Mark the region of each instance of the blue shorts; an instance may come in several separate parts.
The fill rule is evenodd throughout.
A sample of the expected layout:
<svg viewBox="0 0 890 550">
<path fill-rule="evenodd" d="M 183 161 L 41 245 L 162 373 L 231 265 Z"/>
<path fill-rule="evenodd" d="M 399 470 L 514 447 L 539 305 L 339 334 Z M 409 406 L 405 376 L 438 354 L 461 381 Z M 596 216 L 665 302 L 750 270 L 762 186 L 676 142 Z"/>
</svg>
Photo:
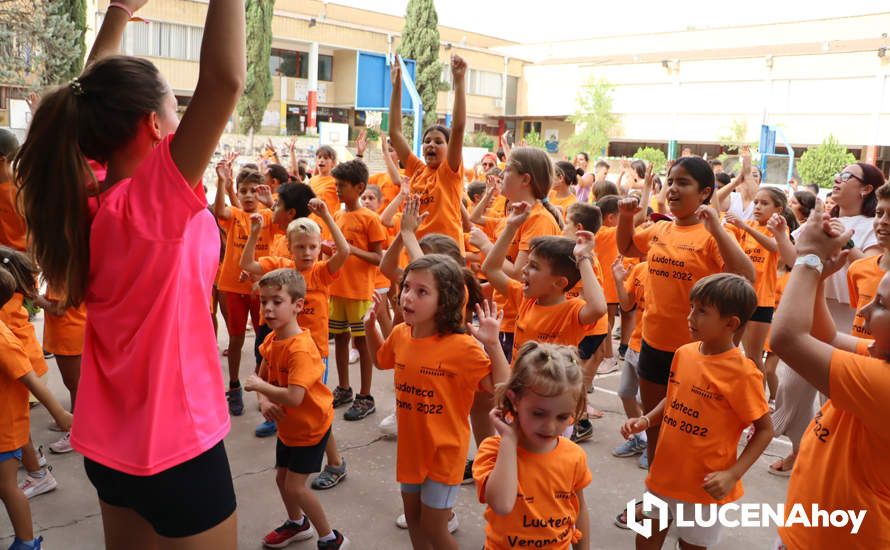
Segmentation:
<svg viewBox="0 0 890 550">
<path fill-rule="evenodd" d="M 420 493 L 422 503 L 430 508 L 441 510 L 450 509 L 454 507 L 459 491 L 460 485 L 447 485 L 427 478 L 422 484 L 401 484 L 401 492 L 408 494 L 413 494 Z"/>
<path fill-rule="evenodd" d="M 8 460 L 15 459 L 21 461 L 22 459 L 22 452 L 21 448 L 11 451 L 4 452 L 0 452 L 0 464 Z"/>
</svg>

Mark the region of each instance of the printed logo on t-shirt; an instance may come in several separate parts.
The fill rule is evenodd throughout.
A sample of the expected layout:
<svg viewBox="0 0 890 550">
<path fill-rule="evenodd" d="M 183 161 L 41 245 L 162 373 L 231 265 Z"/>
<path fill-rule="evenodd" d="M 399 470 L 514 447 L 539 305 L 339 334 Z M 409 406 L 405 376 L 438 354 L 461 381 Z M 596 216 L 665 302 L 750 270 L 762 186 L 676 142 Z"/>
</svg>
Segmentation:
<svg viewBox="0 0 890 550">
<path fill-rule="evenodd" d="M 820 410 L 815 416 L 813 420 L 813 426 L 812 430 L 817 439 L 822 443 L 826 443 L 831 434 L 831 430 L 822 424 L 823 412 Z"/>
<path fill-rule="evenodd" d="M 708 399 L 712 399 L 718 401 L 723 400 L 723 395 L 715 391 L 711 390 L 711 385 L 709 382 L 706 387 L 707 388 L 703 388 L 694 384 L 693 384 L 691 389 L 692 393 L 696 394 L 701 397 Z"/>
</svg>

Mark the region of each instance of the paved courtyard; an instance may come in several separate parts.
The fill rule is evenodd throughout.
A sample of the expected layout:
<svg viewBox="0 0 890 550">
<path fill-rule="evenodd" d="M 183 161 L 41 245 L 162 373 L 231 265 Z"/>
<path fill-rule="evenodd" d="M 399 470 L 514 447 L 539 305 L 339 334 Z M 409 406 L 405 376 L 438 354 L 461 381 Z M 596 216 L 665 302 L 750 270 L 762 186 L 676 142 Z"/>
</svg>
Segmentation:
<svg viewBox="0 0 890 550">
<path fill-rule="evenodd" d="M 358 423 L 341 420 L 345 407 L 336 411 L 335 435 L 348 465 L 348 476 L 337 488 L 319 493 L 332 525 L 352 539 L 354 549 L 410 549 L 408 533 L 395 527 L 394 520 L 401 512 L 401 502 L 395 477 L 396 440 L 381 438 L 376 424 L 394 409 L 392 373 L 376 371 L 373 387 L 378 411 Z M 618 384 L 618 373 L 597 377 L 598 391 L 591 396 L 591 403 L 605 411 L 605 417 L 594 422 L 594 439 L 583 443 L 594 479 L 585 491 L 591 519 L 591 549 L 633 548 L 633 532 L 616 528 L 612 521 L 628 500 L 641 494 L 645 472 L 637 467 L 637 460 L 613 458 L 609 451 L 621 441 L 617 430 L 624 416 L 614 391 Z M 273 479 L 274 438 L 257 439 L 252 430 L 261 419 L 254 395 L 247 394 L 245 415 L 233 419 L 232 430 L 225 440 L 238 500 L 238 548 L 259 549 L 262 536 L 286 517 Z M 102 548 L 102 527 L 96 495 L 84 472 L 82 456 L 75 453 L 59 456 L 47 455 L 59 484 L 58 490 L 34 498 L 31 503 L 35 528 L 49 550 L 83 550 Z M 791 450 L 788 441 L 775 440 L 744 478 L 746 492 L 743 502 L 783 503 L 788 481 L 768 474 L 767 464 Z M 461 528 L 455 533 L 461 549 L 480 549 L 484 538 L 483 506 L 477 502 L 474 486 L 463 486 L 456 506 Z M 717 550 L 768 549 L 777 536 L 772 528 L 741 528 L 727 531 Z M 35 441 L 45 447 L 60 436 L 48 429 L 51 421 L 44 407 L 32 409 L 32 433 Z M 50 359 L 49 388 L 67 405 L 67 394 L 54 361 Z M 0 515 L 0 548 L 11 544 L 12 530 L 5 512 Z M 243 377 L 252 369 L 252 333 L 248 333 L 242 364 Z M 294 550 L 314 548 L 314 541 L 291 544 Z M 42 318 L 35 320 L 38 335 L 42 335 Z M 358 379 L 358 364 L 352 366 L 352 378 Z M 337 377 L 333 371 L 328 383 L 333 388 Z M 225 336 L 220 334 L 220 350 L 226 347 Z"/>
</svg>

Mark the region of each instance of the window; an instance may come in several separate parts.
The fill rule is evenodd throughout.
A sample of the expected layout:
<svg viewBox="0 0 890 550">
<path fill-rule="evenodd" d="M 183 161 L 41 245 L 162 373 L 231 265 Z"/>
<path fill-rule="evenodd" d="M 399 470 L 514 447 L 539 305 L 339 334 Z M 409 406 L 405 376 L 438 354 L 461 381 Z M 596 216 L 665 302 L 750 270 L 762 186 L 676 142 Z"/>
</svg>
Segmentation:
<svg viewBox="0 0 890 550">
<path fill-rule="evenodd" d="M 273 76 L 283 76 L 295 78 L 308 79 L 309 53 L 272 48 L 270 60 L 270 69 Z M 325 81 L 333 81 L 333 56 L 320 54 L 318 58 L 318 79 Z"/>
<path fill-rule="evenodd" d="M 203 36 L 203 28 L 199 27 L 191 27 L 189 30 L 189 39 L 188 60 L 199 60 L 200 56 L 200 52 Z"/>
<path fill-rule="evenodd" d="M 151 55 L 151 51 L 150 47 L 151 43 L 151 37 L 150 32 L 151 28 L 151 24 L 136 24 L 132 25 L 127 25 L 127 31 L 132 33 L 133 41 L 133 55 L 139 56 L 140 55 Z"/>
<path fill-rule="evenodd" d="M 325 81 L 332 81 L 333 79 L 332 75 L 333 71 L 333 57 L 329 55 L 318 55 L 318 79 Z M 307 55 L 307 68 L 308 66 L 308 53 Z"/>
<path fill-rule="evenodd" d="M 540 137 L 542 130 L 542 122 L 538 121 L 523 121 L 523 135 L 529 134 L 533 132 L 537 133 Z"/>
<path fill-rule="evenodd" d="M 502 94 L 502 75 L 499 73 L 471 69 L 468 71 L 467 90 L 468 94 L 500 98 Z"/>
<path fill-rule="evenodd" d="M 296 77 L 298 66 L 298 52 L 289 51 L 280 49 L 272 48 L 270 58 L 270 71 L 273 76 L 277 76 Z"/>
<path fill-rule="evenodd" d="M 153 22 L 150 26 L 150 32 L 152 40 L 151 49 L 151 55 L 158 57 L 162 57 L 178 59 L 187 59 L 187 26 L 165 23 L 159 23 Z"/>
</svg>

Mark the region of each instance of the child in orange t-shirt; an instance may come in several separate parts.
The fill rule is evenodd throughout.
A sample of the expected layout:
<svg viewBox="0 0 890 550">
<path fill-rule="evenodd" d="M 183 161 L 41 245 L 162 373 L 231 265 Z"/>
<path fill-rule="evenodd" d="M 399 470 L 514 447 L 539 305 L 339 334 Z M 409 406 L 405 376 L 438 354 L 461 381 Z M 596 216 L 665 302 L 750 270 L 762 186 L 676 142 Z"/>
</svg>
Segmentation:
<svg viewBox="0 0 890 550">
<path fill-rule="evenodd" d="M 4 426 L 0 433 L 0 493 L 15 535 L 11 548 L 41 548 L 42 537 L 35 540 L 28 497 L 17 483 L 17 471 L 22 460 L 24 447 L 30 445 L 29 391 L 35 395 L 62 429 L 69 431 L 73 416 L 63 409 L 42 381 L 36 375 L 20 341 L 1 320 L 0 322 L 0 426 Z M 10 271 L 0 268 L 0 306 L 4 305 L 13 297 L 19 284 Z"/>
<path fill-rule="evenodd" d="M 465 292 L 464 268 L 447 255 L 429 254 L 409 263 L 402 278 L 399 296 L 405 322 L 395 326 L 385 341 L 376 327 L 376 316 L 373 309 L 365 320 L 369 350 L 376 358 L 377 368 L 393 370 L 397 408 L 398 439 L 396 471 L 401 488 L 407 525 L 414 545 L 429 544 L 435 548 L 454 548 L 457 544 L 447 529 L 464 472 L 470 433 L 468 417 L 477 389 L 492 393 L 495 385 L 506 380 L 508 365 L 497 338 L 501 316 L 489 303 L 476 309 L 479 320 L 478 328 L 465 323 L 463 307 Z"/>
<path fill-rule="evenodd" d="M 363 207 L 374 212 L 378 212 L 382 210 L 381 205 L 384 200 L 380 187 L 376 185 L 368 185 L 366 189 L 361 195 L 360 200 Z M 382 273 L 378 267 L 375 271 L 374 288 L 377 293 L 385 295 L 389 292 L 391 286 L 389 280 Z M 383 250 L 388 249 L 398 232 L 397 228 L 391 227 L 386 227 L 386 239 L 383 244 Z"/>
<path fill-rule="evenodd" d="M 392 93 L 390 105 L 389 136 L 407 175 L 410 179 L 411 191 L 421 196 L 422 213 L 426 214 L 417 233 L 419 238 L 429 233 L 441 233 L 454 239 L 463 251 L 461 201 L 464 191 L 462 168 L 462 150 L 466 116 L 465 78 L 467 70 L 467 63 L 457 55 L 452 55 L 451 66 L 454 100 L 451 129 L 436 124 L 426 129 L 422 138 L 423 161 L 414 155 L 410 146 L 402 133 L 402 119 L 401 98 L 402 78 L 399 58 L 391 66 Z"/>
<path fill-rule="evenodd" d="M 16 200 L 17 189 L 13 183 L 12 161 L 19 148 L 19 143 L 16 137 L 10 130 L 0 129 L 0 245 L 23 251 L 27 248 L 27 230 L 24 218 L 17 207 Z"/>
<path fill-rule="evenodd" d="M 41 345 L 37 338 L 33 324 L 29 321 L 29 315 L 23 304 L 26 299 L 34 299 L 39 295 L 36 285 L 37 271 L 30 259 L 23 253 L 0 245 L 0 270 L 12 275 L 16 284 L 12 297 L 3 303 L 0 309 L 0 320 L 19 341 L 27 356 L 34 374 L 40 378 L 46 375 L 48 368 Z M 45 458 L 39 454 L 32 441 L 22 448 L 23 457 L 22 462 L 27 474 L 20 486 L 28 498 L 57 489 L 57 482 L 46 464 Z M 36 394 L 29 399 L 35 403 Z"/>
<path fill-rule="evenodd" d="M 273 330 L 261 346 L 263 360 L 259 375 L 251 375 L 245 383 L 245 390 L 257 392 L 261 411 L 265 419 L 278 423 L 278 438 L 276 446 L 276 480 L 288 517 L 287 521 L 264 537 L 263 544 L 270 547 L 282 547 L 292 542 L 311 538 L 313 526 L 319 538 L 319 548 L 346 548 L 350 543 L 342 534 L 331 528 L 320 502 L 306 486 L 308 475 L 320 471 L 333 420 L 332 394 L 323 381 L 325 367 L 311 334 L 301 329 L 297 319 L 306 297 L 306 282 L 296 270 L 282 268 L 266 273 L 259 282 L 261 301 L 266 321 Z"/>
<path fill-rule="evenodd" d="M 486 533 L 485 550 L 495 550 L 514 547 L 590 548 L 589 518 L 583 490 L 592 480 L 585 453 L 579 446 L 561 435 L 584 411 L 586 403 L 582 371 L 574 348 L 528 341 L 518 352 L 514 368 L 507 382 L 499 386 L 495 395 L 497 406 L 490 414 L 498 435 L 485 440 L 479 448 L 473 467 L 479 501 L 485 505 Z"/>
<path fill-rule="evenodd" d="M 787 223 L 782 216 L 787 206 L 787 200 L 783 191 L 772 187 L 763 187 L 754 195 L 753 224 L 748 224 L 731 212 L 726 214 L 725 221 L 729 230 L 736 238 L 755 268 L 754 288 L 758 298 L 758 306 L 744 332 L 741 342 L 746 354 L 760 370 L 764 372 L 763 352 L 773 315 L 775 304 L 775 291 L 777 276 L 777 266 L 780 260 L 786 265 L 792 265 L 797 255 L 790 240 Z M 774 384 L 769 384 L 770 398 L 775 399 L 777 384 L 777 378 Z"/>
<path fill-rule="evenodd" d="M 337 153 L 332 147 L 325 145 L 318 148 L 316 152 L 316 159 L 315 174 L 310 180 L 309 184 L 317 197 L 323 200 L 332 213 L 337 212 L 340 208 L 340 199 L 337 193 L 337 188 L 335 180 L 331 173 L 333 169 L 337 164 Z"/>
<path fill-rule="evenodd" d="M 678 348 L 673 358 L 666 398 L 644 416 L 627 420 L 620 430 L 625 439 L 659 422 L 662 426 L 646 484 L 647 490 L 668 504 L 669 522 L 676 518 L 678 504 L 691 511 L 693 503 L 722 505 L 737 500 L 743 495 L 742 477 L 767 447 L 773 437 L 773 427 L 763 389 L 763 374 L 735 345 L 734 337 L 740 332 L 757 307 L 757 296 L 751 283 L 737 275 L 721 273 L 705 277 L 696 283 L 690 294 L 691 311 L 688 317 L 689 329 L 696 341 Z M 678 526 L 677 533 L 681 543 L 702 547 L 716 545 L 720 538 L 720 523 L 711 518 L 711 526 Z M 666 529 L 654 533 L 650 539 L 637 535 L 636 548 L 661 548 L 667 533 Z M 737 446 L 743 431 L 753 423 L 754 432 L 737 458 Z"/>
<path fill-rule="evenodd" d="M 243 414 L 243 398 L 239 377 L 241 354 L 245 338 L 247 318 L 249 314 L 255 333 L 259 333 L 259 299 L 252 289 L 253 282 L 241 277 L 240 261 L 250 230 L 250 215 L 259 212 L 264 218 L 264 230 L 260 236 L 256 248 L 258 254 L 266 255 L 273 240 L 272 223 L 273 211 L 261 208 L 257 196 L 257 187 L 263 185 L 263 176 L 257 171 L 245 167 L 236 177 L 236 187 L 240 208 L 226 205 L 224 187 L 218 184 L 214 205 L 214 213 L 221 227 L 226 234 L 226 248 L 217 286 L 227 307 L 227 327 L 229 338 L 228 356 L 229 388 L 227 395 L 230 414 L 237 416 Z"/>
<path fill-rule="evenodd" d="M 399 158 L 397 153 L 391 144 L 387 135 L 381 135 L 380 140 L 382 151 L 382 156 L 387 168 L 385 172 L 376 173 L 369 176 L 369 186 L 376 186 L 379 188 L 381 197 L 379 201 L 378 206 L 374 211 L 382 214 L 387 205 L 399 194 L 401 186 L 401 180 L 405 170 L 399 168 Z"/>
<path fill-rule="evenodd" d="M 608 195 L 599 199 L 596 203 L 602 215 L 602 227 L 596 234 L 596 251 L 601 264 L 604 268 L 604 293 L 608 307 L 608 334 L 612 334 L 616 315 L 620 312 L 616 283 L 610 267 L 619 254 L 616 239 L 618 216 L 618 203 L 620 197 L 613 195 Z M 603 351 L 603 360 L 596 371 L 600 374 L 606 374 L 617 371 L 619 367 L 618 362 L 619 358 L 615 357 L 611 338 L 607 338 Z M 625 313 L 621 318 L 622 337 L 631 323 Z M 624 356 L 620 352 L 618 356 Z"/>
<path fill-rule="evenodd" d="M 552 187 L 548 197 L 549 203 L 557 207 L 565 218 L 569 206 L 577 202 L 577 198 L 572 191 L 571 186 L 575 183 L 576 177 L 576 170 L 572 164 L 566 161 L 559 161 L 555 163 L 555 176 L 553 180 Z"/>
<path fill-rule="evenodd" d="M 516 329 L 513 345 L 514 355 L 524 342 L 531 340 L 577 346 L 606 310 L 602 289 L 596 278 L 593 267 L 593 255 L 594 235 L 586 231 L 577 231 L 575 241 L 562 237 L 545 236 L 532 239 L 527 263 L 520 274 L 521 281 L 509 278 L 503 269 L 507 249 L 518 229 L 528 217 L 531 208 L 528 203 L 516 203 L 513 207 L 503 232 L 490 251 L 482 267 L 491 285 L 507 297 L 507 303 L 517 309 Z M 582 298 L 566 299 L 566 294 L 579 280 L 583 282 Z"/>
<path fill-rule="evenodd" d="M 387 239 L 387 233 L 377 213 L 361 206 L 360 199 L 367 185 L 368 172 L 365 164 L 358 159 L 337 165 L 332 172 L 340 200 L 346 209 L 334 213 L 334 219 L 349 244 L 350 256 L 347 260 L 342 275 L 331 287 L 329 330 L 334 335 L 338 380 L 338 385 L 334 392 L 334 408 L 353 402 L 343 417 L 347 420 L 354 421 L 364 418 L 375 411 L 375 403 L 371 391 L 373 364 L 366 347 L 363 319 L 369 308 L 374 291 L 375 275 L 381 259 L 383 246 Z M 354 398 L 349 379 L 349 348 L 351 338 L 359 354 L 361 377 L 360 389 Z"/>
<path fill-rule="evenodd" d="M 850 297 L 850 304 L 855 308 L 856 312 L 853 322 L 851 335 L 861 338 L 873 338 L 871 331 L 865 327 L 864 318 L 860 311 L 875 297 L 878 286 L 882 277 L 890 268 L 890 221 L 890 185 L 884 184 L 876 190 L 877 203 L 873 220 L 873 228 L 878 244 L 882 249 L 881 254 L 864 257 L 852 262 L 849 267 L 847 275 Z"/>
</svg>

